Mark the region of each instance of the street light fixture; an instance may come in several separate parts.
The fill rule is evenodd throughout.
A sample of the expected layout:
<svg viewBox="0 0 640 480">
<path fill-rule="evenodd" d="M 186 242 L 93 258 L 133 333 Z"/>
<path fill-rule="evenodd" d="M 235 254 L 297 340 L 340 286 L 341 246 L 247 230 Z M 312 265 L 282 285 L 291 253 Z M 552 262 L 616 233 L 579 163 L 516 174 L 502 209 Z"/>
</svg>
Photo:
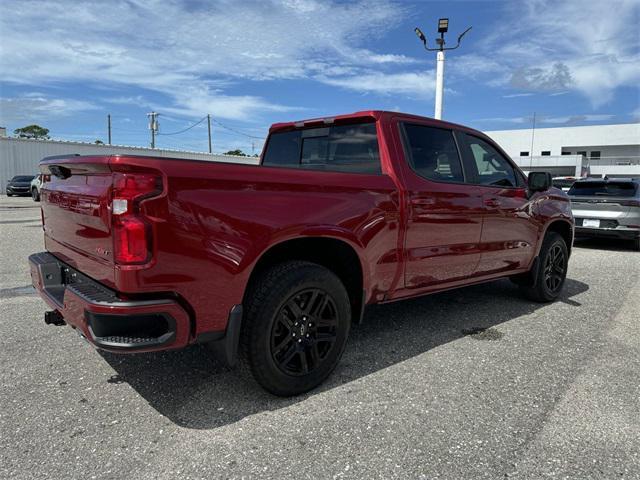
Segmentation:
<svg viewBox="0 0 640 480">
<path fill-rule="evenodd" d="M 436 40 L 437 48 L 428 48 L 427 39 L 421 30 L 417 26 L 414 31 L 423 44 L 426 51 L 437 51 L 436 85 L 435 108 L 434 118 L 438 119 L 442 119 L 444 81 L 444 62 L 445 60 L 444 51 L 457 49 L 460 45 L 461 40 L 466 33 L 470 31 L 472 27 L 470 27 L 458 36 L 457 43 L 454 47 L 445 47 L 445 43 L 444 34 L 448 32 L 449 18 L 440 18 L 438 21 L 438 32 L 440 35 Z"/>
<path fill-rule="evenodd" d="M 440 18 L 438 22 L 438 32 L 441 33 L 445 33 L 448 31 L 448 27 L 449 19 L 447 18 Z"/>
</svg>

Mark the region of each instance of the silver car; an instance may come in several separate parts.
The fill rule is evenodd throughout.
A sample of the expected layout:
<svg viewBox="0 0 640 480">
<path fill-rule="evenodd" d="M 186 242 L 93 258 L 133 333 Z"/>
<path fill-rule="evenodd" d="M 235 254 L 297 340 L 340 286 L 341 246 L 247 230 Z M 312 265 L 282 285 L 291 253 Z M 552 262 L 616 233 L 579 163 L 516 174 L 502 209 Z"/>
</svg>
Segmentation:
<svg viewBox="0 0 640 480">
<path fill-rule="evenodd" d="M 576 181 L 567 193 L 571 201 L 572 209 L 575 220 L 576 236 L 600 237 L 626 239 L 633 240 L 636 251 L 640 249 L 640 179 L 610 178 L 599 179 L 592 178 Z"/>
<path fill-rule="evenodd" d="M 39 174 L 35 176 L 31 182 L 30 187 L 31 194 L 34 201 L 39 202 L 40 200 L 40 190 L 42 183 L 42 174 Z"/>
</svg>

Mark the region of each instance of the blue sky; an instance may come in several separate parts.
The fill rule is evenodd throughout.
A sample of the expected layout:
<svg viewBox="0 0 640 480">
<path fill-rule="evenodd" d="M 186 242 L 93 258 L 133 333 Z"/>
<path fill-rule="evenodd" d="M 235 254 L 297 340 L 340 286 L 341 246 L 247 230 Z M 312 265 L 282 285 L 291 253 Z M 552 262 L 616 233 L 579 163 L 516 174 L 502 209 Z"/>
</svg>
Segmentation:
<svg viewBox="0 0 640 480">
<path fill-rule="evenodd" d="M 349 1 L 291 0 L 236 1 L 156 0 L 101 1 L 55 0 L 4 1 L 0 21 L 0 125 L 10 130 L 35 122 L 50 129 L 52 138 L 106 142 L 106 115 L 112 114 L 113 143 L 145 146 L 149 141 L 146 112 L 159 111 L 160 131 L 156 146 L 203 151 L 208 147 L 205 121 L 182 134 L 167 135 L 189 127 L 208 113 L 213 116 L 213 145 L 216 152 L 237 148 L 258 152 L 270 123 L 370 109 L 396 110 L 433 116 L 435 53 L 425 52 L 412 30 L 420 25 L 433 46 L 438 17 L 450 17 L 449 44 L 468 26 L 473 26 L 460 49 L 447 54 L 444 119 L 486 130 L 529 127 L 535 111 L 538 127 L 631 122 L 640 120 L 640 0 L 590 1 L 586 0 L 430 1 L 360 0 Z"/>
</svg>

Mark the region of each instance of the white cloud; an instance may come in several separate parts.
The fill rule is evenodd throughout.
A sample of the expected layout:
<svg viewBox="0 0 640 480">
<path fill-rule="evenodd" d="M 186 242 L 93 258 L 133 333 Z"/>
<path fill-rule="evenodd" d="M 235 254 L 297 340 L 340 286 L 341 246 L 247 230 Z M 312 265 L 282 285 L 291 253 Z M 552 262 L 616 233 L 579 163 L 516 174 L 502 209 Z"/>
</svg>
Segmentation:
<svg viewBox="0 0 640 480">
<path fill-rule="evenodd" d="M 431 98 L 434 94 L 435 80 L 435 76 L 433 71 L 414 72 L 402 73 L 384 73 L 373 71 L 366 71 L 354 76 L 345 77 L 323 78 L 319 79 L 327 84 L 363 92 L 371 92 L 385 95 L 400 94 L 411 96 Z"/>
<path fill-rule="evenodd" d="M 205 86 L 186 88 L 173 94 L 176 103 L 175 107 L 164 107 L 163 111 L 179 115 L 202 116 L 203 112 L 215 112 L 214 116 L 230 119 L 240 120 L 249 118 L 257 112 L 268 112 L 299 111 L 303 108 L 281 105 L 269 102 L 259 97 L 249 95 L 239 96 L 232 96 L 226 95 L 219 91 L 213 91 Z M 159 109 L 159 104 L 153 107 Z"/>
<path fill-rule="evenodd" d="M 590 122 L 597 122 L 606 121 L 611 119 L 615 116 L 612 114 L 589 114 L 585 115 L 573 115 L 569 116 L 549 117 L 540 117 L 540 123 L 555 124 L 572 124 Z"/>
<path fill-rule="evenodd" d="M 286 110 L 285 105 L 259 97 L 226 93 L 226 87 L 239 79 L 258 80 L 312 78 L 316 76 L 346 75 L 374 66 L 410 64 L 413 59 L 387 52 L 374 52 L 361 47 L 369 36 L 391 29 L 402 17 L 404 8 L 385 0 L 360 0 L 351 2 L 299 0 L 188 2 L 176 0 L 140 0 L 104 2 L 96 0 L 79 2 L 75 0 L 26 0 L 14 5 L 9 14 L 0 17 L 3 41 L 0 68 L 4 82 L 37 85 L 62 81 L 133 86 L 163 93 L 174 98 L 174 108 L 189 111 L 195 108 L 184 92 L 196 91 L 198 100 L 219 109 L 216 114 L 224 118 L 241 119 L 262 112 Z"/>
<path fill-rule="evenodd" d="M 513 88 L 525 90 L 544 91 L 554 91 L 562 90 L 572 83 L 572 78 L 570 70 L 565 64 L 558 62 L 546 68 L 536 67 L 531 67 L 519 68 L 512 73 L 510 83 Z"/>
<path fill-rule="evenodd" d="M 532 117 L 522 117 L 496 117 L 482 118 L 474 120 L 474 122 L 479 122 L 500 123 L 510 123 L 517 124 L 532 123 Z"/>
<path fill-rule="evenodd" d="M 74 99 L 62 98 L 52 98 L 37 92 L 29 92 L 19 97 L 11 98 L 0 98 L 0 123 L 5 124 L 26 121 L 40 121 L 55 117 L 64 117 L 73 115 L 81 112 L 98 109 L 99 107 L 89 102 Z"/>
<path fill-rule="evenodd" d="M 574 115 L 558 116 L 552 117 L 541 115 L 536 115 L 536 125 L 548 124 L 557 125 L 571 125 L 594 122 L 601 122 L 610 120 L 616 116 L 612 114 L 572 114 Z M 533 122 L 533 116 L 517 116 L 515 117 L 499 117 L 483 118 L 475 120 L 475 122 L 507 123 L 518 124 L 524 124 L 531 125 Z"/>
<path fill-rule="evenodd" d="M 636 0 L 613 0 L 606 2 L 575 0 L 524 0 L 505 4 L 506 11 L 491 33 L 476 44 L 477 52 L 462 56 L 457 61 L 462 67 L 456 70 L 458 74 L 482 80 L 492 86 L 511 86 L 527 92 L 546 91 L 560 94 L 569 91 L 576 91 L 587 97 L 594 107 L 600 107 L 611 100 L 616 89 L 623 86 L 637 86 L 640 82 L 640 38 L 637 31 L 640 20 L 640 3 Z"/>
<path fill-rule="evenodd" d="M 517 93 L 515 94 L 509 94 L 501 96 L 504 98 L 513 98 L 528 97 L 533 95 L 533 93 Z"/>
</svg>

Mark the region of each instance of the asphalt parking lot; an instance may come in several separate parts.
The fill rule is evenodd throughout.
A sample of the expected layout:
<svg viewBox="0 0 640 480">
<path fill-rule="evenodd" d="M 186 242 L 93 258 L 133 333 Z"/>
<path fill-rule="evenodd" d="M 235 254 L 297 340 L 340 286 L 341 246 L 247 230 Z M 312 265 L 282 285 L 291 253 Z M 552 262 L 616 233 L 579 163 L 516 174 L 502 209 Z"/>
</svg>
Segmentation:
<svg viewBox="0 0 640 480">
<path fill-rule="evenodd" d="M 32 292 L 26 259 L 30 253 L 43 250 L 39 208 L 31 199 L 1 197 L 0 202 L 0 478 L 386 478 L 464 479 L 489 478 L 640 478 L 640 255 L 624 243 L 586 241 L 576 244 L 562 300 L 549 305 L 531 304 L 506 280 L 368 310 L 364 325 L 354 328 L 342 363 L 326 384 L 312 393 L 293 399 L 276 398 L 259 389 L 245 369 L 228 370 L 218 365 L 201 346 L 172 353 L 122 356 L 96 352 L 70 329 L 44 325 L 45 304 Z"/>
</svg>

